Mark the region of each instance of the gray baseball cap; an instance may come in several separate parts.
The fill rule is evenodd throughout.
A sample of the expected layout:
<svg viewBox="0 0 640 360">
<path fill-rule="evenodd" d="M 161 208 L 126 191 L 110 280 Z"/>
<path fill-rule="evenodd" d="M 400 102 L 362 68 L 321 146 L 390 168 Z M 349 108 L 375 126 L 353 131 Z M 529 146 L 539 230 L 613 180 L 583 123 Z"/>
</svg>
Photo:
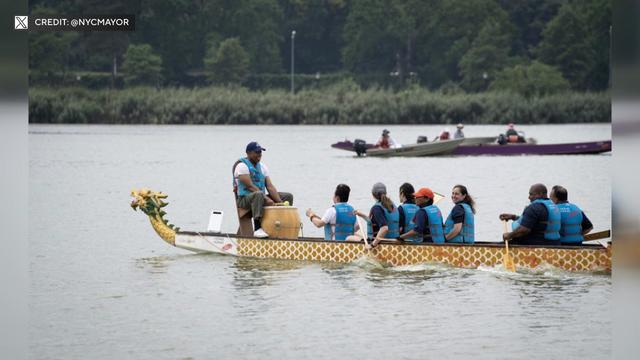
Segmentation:
<svg viewBox="0 0 640 360">
<path fill-rule="evenodd" d="M 386 194 L 387 192 L 386 187 L 383 183 L 379 182 L 374 184 L 372 190 L 372 194 L 376 195 L 381 194 Z"/>
</svg>

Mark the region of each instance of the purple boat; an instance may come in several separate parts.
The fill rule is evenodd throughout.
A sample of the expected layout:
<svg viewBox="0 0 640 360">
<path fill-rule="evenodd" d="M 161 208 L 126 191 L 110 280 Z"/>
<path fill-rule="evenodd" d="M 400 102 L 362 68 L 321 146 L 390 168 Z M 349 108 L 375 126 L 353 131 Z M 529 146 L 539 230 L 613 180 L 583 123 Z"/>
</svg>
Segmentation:
<svg viewBox="0 0 640 360">
<path fill-rule="evenodd" d="M 610 152 L 612 149 L 610 140 L 605 141 L 583 142 L 573 143 L 547 144 L 509 143 L 504 145 L 496 144 L 462 145 L 457 147 L 451 155 L 462 155 L 466 156 L 483 155 L 562 155 L 585 154 L 596 154 L 606 152 Z"/>
<path fill-rule="evenodd" d="M 496 143 L 468 145 L 460 145 L 446 156 L 455 155 L 467 156 L 488 155 L 562 155 L 595 154 L 609 152 L 612 150 L 611 140 L 600 141 L 572 143 L 550 144 L 520 143 L 510 143 L 502 145 Z M 356 152 L 353 141 L 345 140 L 331 145 L 334 148 L 349 151 Z M 368 149 L 374 148 L 374 144 L 368 144 L 363 142 L 359 145 Z"/>
</svg>

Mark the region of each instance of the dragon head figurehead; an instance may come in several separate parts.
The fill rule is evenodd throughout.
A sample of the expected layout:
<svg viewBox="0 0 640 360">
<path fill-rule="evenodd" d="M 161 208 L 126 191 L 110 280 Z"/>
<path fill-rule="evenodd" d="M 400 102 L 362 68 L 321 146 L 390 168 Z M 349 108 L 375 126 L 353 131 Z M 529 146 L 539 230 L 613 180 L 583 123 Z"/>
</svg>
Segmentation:
<svg viewBox="0 0 640 360">
<path fill-rule="evenodd" d="M 135 210 L 139 209 L 148 216 L 154 229 L 161 238 L 171 245 L 175 245 L 175 236 L 179 228 L 169 223 L 164 217 L 166 213 L 161 209 L 169 204 L 162 199 L 167 199 L 167 195 L 160 192 L 155 192 L 145 188 L 137 190 L 135 189 L 131 191 L 132 200 L 130 205 Z"/>
</svg>

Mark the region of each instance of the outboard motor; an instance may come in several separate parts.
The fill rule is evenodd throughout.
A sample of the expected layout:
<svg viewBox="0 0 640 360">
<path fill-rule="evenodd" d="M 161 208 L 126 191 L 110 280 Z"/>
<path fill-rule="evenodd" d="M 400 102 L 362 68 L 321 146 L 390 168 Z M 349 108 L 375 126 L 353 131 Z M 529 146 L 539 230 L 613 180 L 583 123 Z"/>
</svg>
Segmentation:
<svg viewBox="0 0 640 360">
<path fill-rule="evenodd" d="M 427 143 L 428 141 L 427 136 L 418 136 L 417 141 L 417 143 Z"/>
<path fill-rule="evenodd" d="M 367 148 L 366 147 L 366 141 L 365 141 L 361 139 L 355 139 L 353 147 L 357 155 L 357 156 L 361 156 L 366 153 Z"/>
<path fill-rule="evenodd" d="M 497 139 L 497 143 L 500 145 L 506 145 L 508 141 L 506 136 L 504 134 L 500 134 Z"/>
</svg>

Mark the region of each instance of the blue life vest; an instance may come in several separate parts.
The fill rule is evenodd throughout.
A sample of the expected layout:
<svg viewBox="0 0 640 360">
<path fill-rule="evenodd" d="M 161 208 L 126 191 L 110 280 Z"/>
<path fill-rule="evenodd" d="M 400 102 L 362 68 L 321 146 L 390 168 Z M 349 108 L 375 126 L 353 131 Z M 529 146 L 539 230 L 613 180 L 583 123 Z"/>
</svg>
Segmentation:
<svg viewBox="0 0 640 360">
<path fill-rule="evenodd" d="M 426 212 L 429 223 L 429 227 L 430 231 L 431 239 L 434 243 L 444 243 L 445 241 L 443 225 L 443 219 L 439 208 L 435 205 L 431 205 L 420 209 Z"/>
<path fill-rule="evenodd" d="M 379 206 L 383 209 L 384 213 L 387 223 L 388 231 L 384 238 L 389 238 L 393 239 L 397 238 L 400 234 L 399 233 L 399 213 L 397 207 L 394 206 L 393 211 L 389 212 L 380 202 L 376 202 L 374 206 Z M 374 237 L 373 233 L 372 222 L 368 220 L 368 237 L 372 238 Z"/>
<path fill-rule="evenodd" d="M 544 239 L 555 241 L 560 239 L 561 215 L 558 207 L 550 200 L 543 200 L 539 199 L 532 202 L 532 203 L 537 202 L 542 203 L 547 209 L 548 215 L 548 219 L 544 234 Z M 512 225 L 512 229 L 515 230 L 520 224 L 520 219 L 513 221 Z"/>
<path fill-rule="evenodd" d="M 404 215 L 404 223 L 403 225 L 405 233 L 415 228 L 415 224 L 413 220 L 417 212 L 420 208 L 418 205 L 410 203 L 404 203 L 399 206 L 403 209 Z M 404 239 L 409 242 L 416 243 L 422 242 L 422 238 L 416 235 L 412 237 Z"/>
<path fill-rule="evenodd" d="M 464 211 L 464 220 L 462 224 L 462 228 L 460 232 L 454 237 L 445 241 L 455 243 L 474 243 L 474 215 L 472 210 L 470 206 L 466 203 L 462 202 L 458 204 L 463 207 Z M 450 233 L 453 229 L 455 224 L 452 218 L 453 210 L 449 215 L 445 223 L 445 228 L 444 233 L 446 234 Z"/>
<path fill-rule="evenodd" d="M 263 175 L 260 164 L 256 167 L 246 158 L 241 158 L 239 161 L 243 162 L 248 168 L 250 172 L 250 177 L 253 184 L 257 187 L 263 192 L 267 191 L 266 190 L 265 176 Z M 245 196 L 251 194 L 252 192 L 246 188 L 246 187 L 238 178 L 237 185 L 238 189 L 237 196 Z"/>
<path fill-rule="evenodd" d="M 352 206 L 346 203 L 338 203 L 333 206 L 336 211 L 336 220 L 334 232 L 332 232 L 331 224 L 327 224 L 324 226 L 325 230 L 325 240 L 330 240 L 335 238 L 335 240 L 345 240 L 347 236 L 354 234 L 354 224 L 356 220 L 356 215 L 354 214 L 354 210 Z"/>
<path fill-rule="evenodd" d="M 560 239 L 562 244 L 581 244 L 584 239 L 582 233 L 582 225 L 583 217 L 581 209 L 574 204 L 568 203 L 562 203 L 556 205 L 560 211 L 561 217 Z"/>
</svg>

